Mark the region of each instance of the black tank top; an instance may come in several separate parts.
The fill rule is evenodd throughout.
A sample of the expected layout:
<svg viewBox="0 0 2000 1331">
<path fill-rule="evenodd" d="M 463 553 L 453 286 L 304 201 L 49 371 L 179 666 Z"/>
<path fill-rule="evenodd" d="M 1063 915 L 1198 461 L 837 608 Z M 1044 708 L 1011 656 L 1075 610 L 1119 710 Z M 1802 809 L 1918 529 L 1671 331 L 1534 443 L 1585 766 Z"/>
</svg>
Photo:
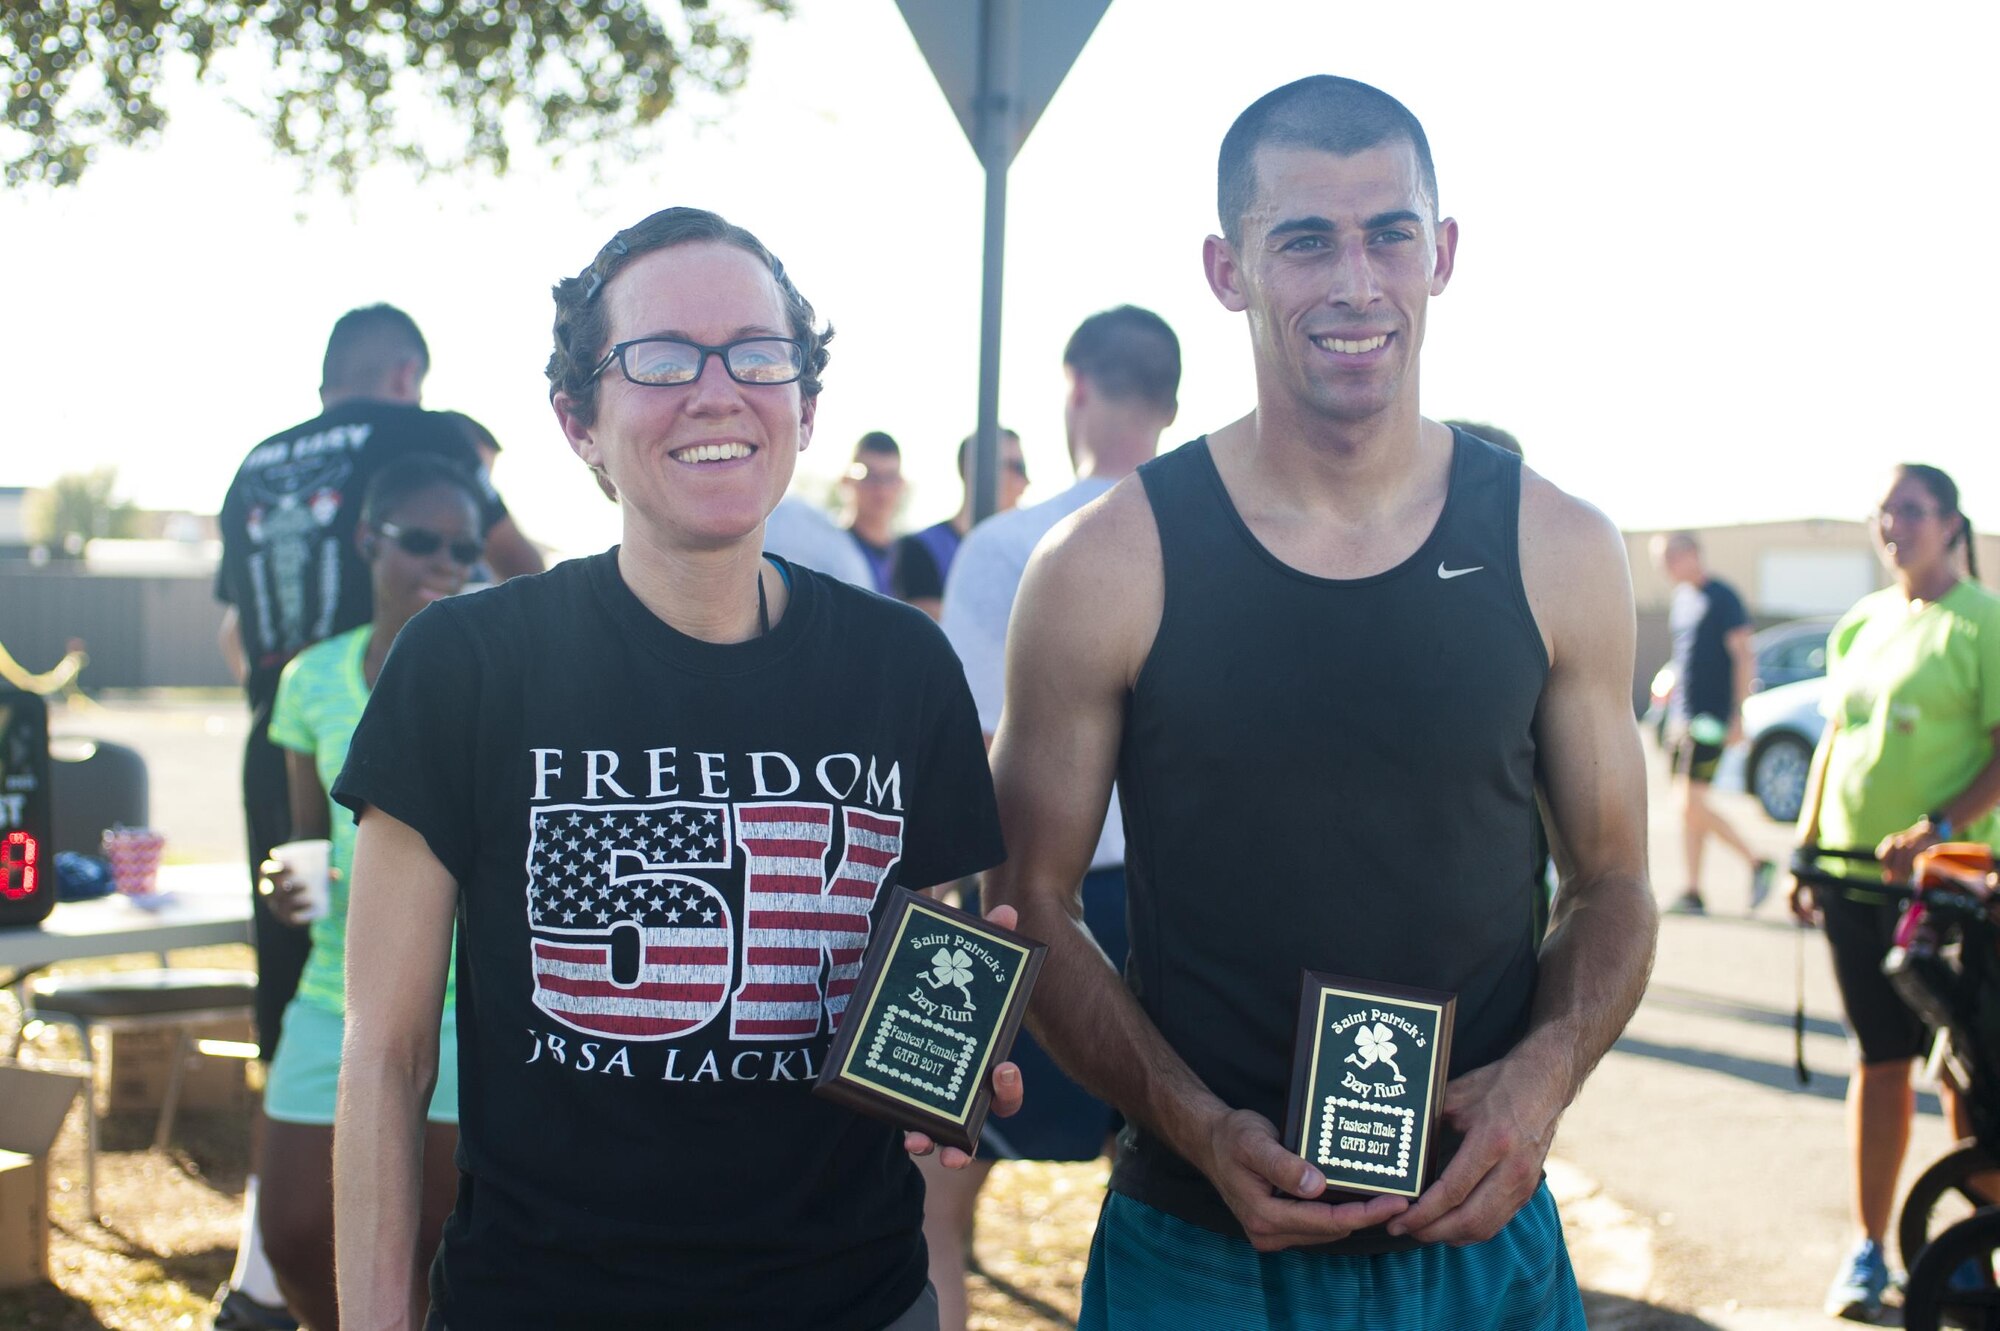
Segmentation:
<svg viewBox="0 0 2000 1331">
<path fill-rule="evenodd" d="M 1165 598 L 1157 636 L 1130 698 L 1117 778 L 1124 804 L 1132 946 L 1127 983 L 1162 1034 L 1222 1101 L 1263 1114 L 1283 1130 L 1302 967 L 1457 993 L 1453 1075 L 1504 1055 L 1524 1034 L 1536 977 L 1537 836 L 1533 723 L 1549 662 L 1525 595 L 1518 559 L 1519 459 L 1456 429 L 1447 499 L 1430 537 L 1400 566 L 1354 581 L 1317 578 L 1283 564 L 1259 543 L 1231 503 L 1204 437 L 1139 469 L 1160 534 Z M 1145 1132 L 1132 1129 L 1122 1143 L 1111 1186 L 1146 1204 L 1225 1234 L 1242 1231 L 1206 1179 Z M 1356 1248 L 1409 1246 L 1380 1235 L 1348 1241 Z"/>
</svg>

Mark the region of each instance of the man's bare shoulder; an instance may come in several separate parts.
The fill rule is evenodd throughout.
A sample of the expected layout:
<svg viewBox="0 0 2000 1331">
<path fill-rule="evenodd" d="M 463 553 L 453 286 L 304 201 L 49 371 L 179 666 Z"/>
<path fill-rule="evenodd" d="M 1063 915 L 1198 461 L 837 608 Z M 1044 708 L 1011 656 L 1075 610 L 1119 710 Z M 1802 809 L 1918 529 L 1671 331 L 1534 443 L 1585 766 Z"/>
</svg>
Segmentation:
<svg viewBox="0 0 2000 1331">
<path fill-rule="evenodd" d="M 1536 619 L 1554 658 L 1563 640 L 1602 629 L 1607 617 L 1616 617 L 1630 635 L 1632 592 L 1624 538 L 1610 518 L 1594 505 L 1568 493 L 1524 465 L 1520 500 L 1519 545 L 1523 582 Z"/>
<path fill-rule="evenodd" d="M 1061 520 L 1038 545 L 1024 578 L 1015 620 L 1029 619 L 1060 635 L 1082 634 L 1135 674 L 1156 633 L 1165 589 L 1157 524 L 1141 480 L 1135 475 L 1121 480 L 1113 489 Z"/>
<path fill-rule="evenodd" d="M 1129 570 L 1134 560 L 1147 561 L 1156 569 L 1160 563 L 1157 525 L 1141 479 L 1136 474 L 1120 480 L 1113 488 L 1065 517 L 1053 527 L 1038 545 L 1037 558 L 1066 571 L 1073 568 L 1078 576 L 1107 565 L 1115 570 Z"/>
</svg>

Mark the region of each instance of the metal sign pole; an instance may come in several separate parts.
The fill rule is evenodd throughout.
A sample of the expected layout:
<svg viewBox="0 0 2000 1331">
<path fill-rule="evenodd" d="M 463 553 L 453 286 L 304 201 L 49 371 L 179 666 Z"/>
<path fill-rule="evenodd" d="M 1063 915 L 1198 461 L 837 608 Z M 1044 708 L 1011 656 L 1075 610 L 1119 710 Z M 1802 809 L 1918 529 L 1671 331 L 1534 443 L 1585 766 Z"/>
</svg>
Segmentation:
<svg viewBox="0 0 2000 1331">
<path fill-rule="evenodd" d="M 964 0 L 895 0 L 954 113 L 985 169 L 985 220 L 978 411 L 968 479 L 976 522 L 996 511 L 999 489 L 998 406 L 1007 173 L 1011 161 L 1094 30 L 1111 0 Z"/>
<path fill-rule="evenodd" d="M 985 168 L 985 212 L 977 434 L 972 455 L 971 478 L 974 523 L 984 520 L 997 510 L 999 487 L 998 411 L 1007 176 L 1014 149 L 1018 101 L 1020 36 L 1018 0 L 982 0 L 980 128 L 979 154 Z"/>
</svg>

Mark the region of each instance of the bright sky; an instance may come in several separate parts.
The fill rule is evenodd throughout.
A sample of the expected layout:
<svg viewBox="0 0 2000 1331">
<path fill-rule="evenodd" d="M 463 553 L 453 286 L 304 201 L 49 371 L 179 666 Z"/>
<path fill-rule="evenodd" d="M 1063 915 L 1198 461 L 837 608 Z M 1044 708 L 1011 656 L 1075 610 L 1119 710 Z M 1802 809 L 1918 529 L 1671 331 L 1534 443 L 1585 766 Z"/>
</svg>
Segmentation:
<svg viewBox="0 0 2000 1331">
<path fill-rule="evenodd" d="M 1484 418 L 1518 433 L 1534 466 L 1630 528 L 1863 513 L 1894 460 L 1927 460 L 1955 473 L 1975 524 L 2000 524 L 2000 457 L 1985 386 L 2000 355 L 2000 255 L 1975 223 L 1996 211 L 1991 135 L 2000 113 L 2000 7 L 1918 2 L 1895 9 L 1797 0 L 1647 6 L 1519 3 L 1339 4 L 1320 0 L 1116 0 L 1016 162 L 1011 177 L 1001 418 L 1021 431 L 1041 491 L 1063 485 L 1060 347 L 1083 315 L 1128 300 L 1158 310 L 1181 334 L 1187 366 L 1175 439 L 1226 423 L 1253 405 L 1245 331 L 1208 293 L 1199 256 L 1214 216 L 1214 153 L 1231 119 L 1261 92 L 1309 72 L 1345 73 L 1391 90 L 1427 124 L 1447 210 L 1463 227 L 1456 279 L 1432 309 L 1422 388 L 1427 415 Z M 0 349 L 12 390 L 0 436 L 0 484 L 44 484 L 62 472 L 115 464 L 125 498 L 211 512 L 251 444 L 312 414 L 326 330 L 345 308 L 387 299 L 415 315 L 433 347 L 425 402 L 481 417 L 506 445 L 495 477 L 528 534 L 577 553 L 615 540 L 615 514 L 565 448 L 545 401 L 551 281 L 581 268 L 611 232 L 669 203 L 710 206 L 760 233 L 839 332 L 802 483 L 818 497 L 863 430 L 886 428 L 906 446 L 912 528 L 948 515 L 959 499 L 950 454 L 976 411 L 982 175 L 892 0 L 799 0 L 795 20 L 760 24 L 743 93 L 666 133 L 664 150 L 600 187 L 522 156 L 510 176 L 417 184 L 384 168 L 351 199 L 307 193 L 226 99 L 255 100 L 255 82 L 173 97 L 174 123 L 151 151 L 107 151 L 80 189 L 0 194 L 0 241 L 10 262 Z"/>
</svg>

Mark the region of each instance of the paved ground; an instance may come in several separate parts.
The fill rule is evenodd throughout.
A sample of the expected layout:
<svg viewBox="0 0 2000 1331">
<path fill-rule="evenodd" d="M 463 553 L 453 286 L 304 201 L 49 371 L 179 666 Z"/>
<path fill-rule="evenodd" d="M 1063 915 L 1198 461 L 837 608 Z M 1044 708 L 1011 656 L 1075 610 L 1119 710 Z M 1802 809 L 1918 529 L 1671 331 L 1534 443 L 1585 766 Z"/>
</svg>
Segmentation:
<svg viewBox="0 0 2000 1331">
<path fill-rule="evenodd" d="M 1775 899 L 1753 918 L 1741 914 L 1747 872 L 1719 847 L 1710 852 L 1709 918 L 1666 918 L 1653 983 L 1638 1015 L 1563 1123 L 1550 1169 L 1590 1302 L 1591 1326 L 1622 1331 L 1688 1331 L 1702 1327 L 1764 1331 L 1836 1326 L 1817 1311 L 1825 1283 L 1850 1239 L 1842 1105 L 1848 1060 L 1823 940 L 1798 934 Z M 179 696 L 59 709 L 52 728 L 132 743 L 151 764 L 153 816 L 178 860 L 238 859 L 242 854 L 236 775 L 246 715 L 233 698 Z M 1654 881 L 1663 899 L 1683 885 L 1675 816 L 1657 779 L 1651 808 Z M 1741 796 L 1724 796 L 1727 807 L 1766 853 L 1782 860 L 1791 835 Z M 1933 1096 L 1925 1095 L 1904 1182 L 1949 1145 Z M 1810 1085 L 1798 1086 L 1793 1069 L 1792 1017 L 1799 979 L 1804 979 Z"/>
<path fill-rule="evenodd" d="M 1852 1239 L 1843 1106 L 1849 1060 L 1823 937 L 1795 929 L 1777 898 L 1752 917 L 1743 914 L 1748 875 L 1729 852 L 1710 847 L 1706 891 L 1713 913 L 1705 918 L 1665 917 L 1653 982 L 1635 1019 L 1566 1118 L 1554 1150 L 1631 1216 L 1614 1251 L 1643 1250 L 1651 1267 L 1641 1287 L 1646 1301 L 1695 1313 L 1702 1324 L 1730 1328 L 1832 1327 L 1818 1309 L 1827 1281 Z M 1650 809 L 1655 890 L 1664 900 L 1683 886 L 1677 819 L 1657 778 Z M 1772 823 L 1747 797 L 1719 795 L 1739 826 L 1766 854 L 1783 861 L 1792 829 Z M 1925 1093 L 1902 1185 L 1951 1144 L 1934 1095 Z M 1799 1086 L 1794 1069 L 1793 1018 L 1802 980 L 1810 1084 Z M 1586 1273 L 1586 1282 L 1632 1290 L 1636 1260 Z M 1655 1326 L 1627 1309 L 1619 1318 L 1593 1319 L 1593 1326 Z M 1572 1228 L 1588 1218 L 1571 1207 Z"/>
</svg>

